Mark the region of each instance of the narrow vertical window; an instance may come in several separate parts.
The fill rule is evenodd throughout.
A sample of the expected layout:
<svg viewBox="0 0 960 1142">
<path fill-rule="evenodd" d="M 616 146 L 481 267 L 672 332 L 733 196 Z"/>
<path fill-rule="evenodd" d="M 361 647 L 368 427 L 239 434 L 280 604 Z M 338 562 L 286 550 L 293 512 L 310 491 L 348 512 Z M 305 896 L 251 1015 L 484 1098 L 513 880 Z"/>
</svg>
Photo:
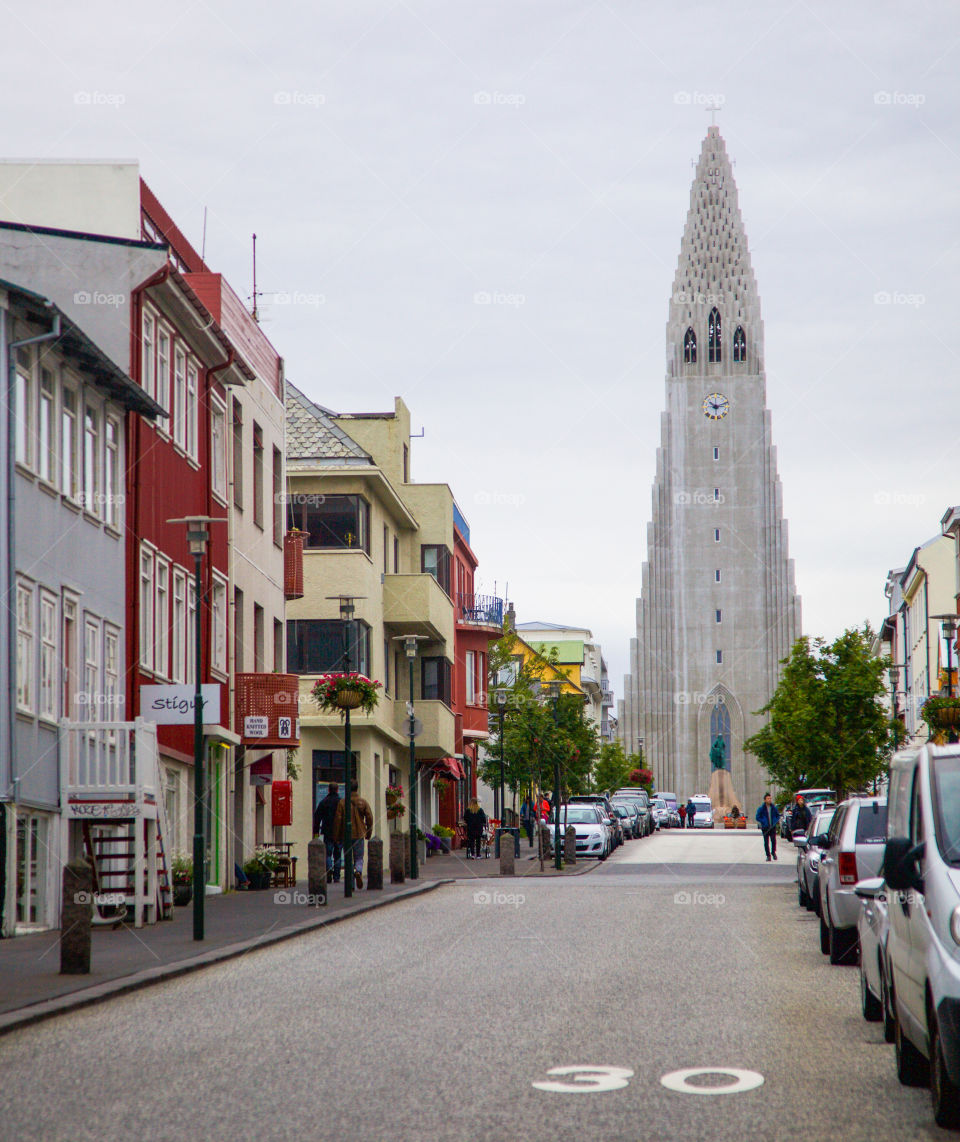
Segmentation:
<svg viewBox="0 0 960 1142">
<path fill-rule="evenodd" d="M 196 677 L 196 625 L 198 621 L 197 606 L 197 596 L 195 579 L 192 574 L 187 581 L 186 634 L 184 664 L 184 682 L 188 684 L 194 684 Z"/>
<path fill-rule="evenodd" d="M 104 719 L 109 721 L 120 720 L 119 699 L 119 645 L 120 633 L 116 628 L 104 627 Z"/>
<path fill-rule="evenodd" d="M 274 619 L 274 639 L 273 662 L 273 670 L 276 672 L 284 672 L 284 634 L 283 623 L 278 619 Z"/>
<path fill-rule="evenodd" d="M 718 310 L 714 307 L 710 313 L 708 321 L 708 361 L 712 363 L 720 363 L 722 358 L 721 343 L 722 335 L 721 318 Z"/>
<path fill-rule="evenodd" d="M 263 528 L 263 473 L 264 449 L 261 427 L 254 421 L 253 428 L 253 514 L 254 522 L 258 527 Z"/>
<path fill-rule="evenodd" d="M 405 483 L 409 482 L 409 448 L 406 442 L 403 446 L 403 482 Z"/>
<path fill-rule="evenodd" d="M 395 536 L 393 546 L 393 568 L 394 574 L 399 574 L 400 552 L 399 536 Z"/>
<path fill-rule="evenodd" d="M 170 413 L 170 366 L 171 362 L 169 333 L 159 330 L 157 337 L 156 394 L 156 400 L 166 412 Z M 158 417 L 156 423 L 161 430 L 172 431 L 169 417 Z"/>
<path fill-rule="evenodd" d="M 31 357 L 28 349 L 17 349 L 15 405 L 16 413 L 15 436 L 15 458 L 17 462 L 30 467 L 33 462 L 34 410 L 34 387 Z"/>
<path fill-rule="evenodd" d="M 57 597 L 41 590 L 40 595 L 40 621 L 39 625 L 40 643 L 39 717 L 56 720 L 58 707 L 57 682 L 58 654 L 57 639 Z"/>
<path fill-rule="evenodd" d="M 170 570 L 169 563 L 158 556 L 155 563 L 155 602 L 154 625 L 155 636 L 154 667 L 155 673 L 162 678 L 167 678 L 169 671 L 169 578 Z"/>
<path fill-rule="evenodd" d="M 148 548 L 142 548 L 140 559 L 140 583 L 139 606 L 140 644 L 140 664 L 145 670 L 153 671 L 155 645 L 154 630 L 154 552 Z"/>
<path fill-rule="evenodd" d="M 233 668 L 234 672 L 243 672 L 246 658 L 244 651 L 244 596 L 242 590 L 235 587 L 234 592 L 234 657 Z"/>
<path fill-rule="evenodd" d="M 211 395 L 210 404 L 210 421 L 211 451 L 210 462 L 212 491 L 225 503 L 227 494 L 226 484 L 227 480 L 226 469 L 226 409 Z"/>
<path fill-rule="evenodd" d="M 716 568 L 715 573 L 715 582 L 721 582 L 721 570 Z"/>
<path fill-rule="evenodd" d="M 254 608 L 254 672 L 261 673 L 265 671 L 265 616 L 263 607 L 255 603 Z"/>
<path fill-rule="evenodd" d="M 273 518 L 273 540 L 276 545 L 282 546 L 283 538 L 283 475 L 282 456 L 280 450 L 274 446 L 272 453 Z"/>
<path fill-rule="evenodd" d="M 683 346 L 684 358 L 684 363 L 689 364 L 696 363 L 697 359 L 697 343 L 696 336 L 692 328 L 688 328 L 685 333 Z"/>
<path fill-rule="evenodd" d="M 42 367 L 40 377 L 39 409 L 38 420 L 38 474 L 41 479 L 49 483 L 53 483 L 56 452 L 54 441 L 55 433 L 55 387 L 54 374 L 48 369 Z"/>
<path fill-rule="evenodd" d="M 77 465 L 78 453 L 77 397 L 75 389 L 64 386 L 62 390 L 61 403 L 61 462 L 60 485 L 61 492 L 72 500 L 76 500 L 78 491 Z"/>
<path fill-rule="evenodd" d="M 155 321 L 151 314 L 144 312 L 142 320 L 142 331 L 141 386 L 148 395 L 153 397 L 155 393 L 155 369 L 156 365 L 155 356 Z"/>
<path fill-rule="evenodd" d="M 100 704 L 100 625 L 98 620 L 87 616 L 84 626 L 84 662 L 83 689 L 85 697 L 87 715 L 86 720 L 91 721 L 98 720 L 98 708 Z"/>
<path fill-rule="evenodd" d="M 35 684 L 34 641 L 34 590 L 32 585 L 20 581 L 16 587 L 17 651 L 17 689 L 16 700 L 18 709 L 27 713 L 33 713 Z"/>
<path fill-rule="evenodd" d="M 100 453 L 99 412 L 88 404 L 85 408 L 84 423 L 83 478 L 83 506 L 86 511 L 98 516 L 102 514 L 99 492 Z"/>
<path fill-rule="evenodd" d="M 714 461 L 719 461 L 719 447 L 715 446 L 713 449 L 713 457 Z"/>
<path fill-rule="evenodd" d="M 720 529 L 718 528 L 714 530 L 714 534 L 715 542 L 720 542 L 721 536 Z"/>
<path fill-rule="evenodd" d="M 199 460 L 197 448 L 199 411 L 198 404 L 199 376 L 197 366 L 191 361 L 187 368 L 184 447 L 187 454 L 195 460 Z"/>
<path fill-rule="evenodd" d="M 104 466 L 104 509 L 103 516 L 108 525 L 119 531 L 123 497 L 120 487 L 120 424 L 112 418 L 106 418 L 104 431 L 105 443 Z"/>
<path fill-rule="evenodd" d="M 171 630 L 171 654 L 170 675 L 173 682 L 186 682 L 185 669 L 186 637 L 186 593 L 187 575 L 182 569 L 174 568 L 173 575 Z"/>
<path fill-rule="evenodd" d="M 716 654 L 716 660 L 717 664 L 722 664 L 723 659 L 722 658 L 722 650 L 717 649 Z"/>
<path fill-rule="evenodd" d="M 722 610 L 717 609 L 715 613 L 716 621 L 717 625 L 722 623 Z"/>
<path fill-rule="evenodd" d="M 387 525 L 383 525 L 383 570 L 384 574 L 388 573 L 389 567 L 388 563 L 389 559 L 389 530 Z"/>
<path fill-rule="evenodd" d="M 733 345 L 733 360 L 737 363 L 741 363 L 746 361 L 746 343 L 744 331 L 741 326 L 737 326 L 734 334 Z"/>
<path fill-rule="evenodd" d="M 223 674 L 227 674 L 227 636 L 228 632 L 227 615 L 227 583 L 214 575 L 212 590 L 212 598 L 211 602 L 212 642 L 211 664 L 214 669 Z"/>
<path fill-rule="evenodd" d="M 185 449 L 186 437 L 186 401 L 187 397 L 186 386 L 186 353 L 178 346 L 174 352 L 173 389 L 172 411 L 173 421 L 173 435 L 175 443 Z"/>
<path fill-rule="evenodd" d="M 234 397 L 232 408 L 232 421 L 233 501 L 236 508 L 243 510 L 243 422 L 242 407 L 238 398 Z"/>
<path fill-rule="evenodd" d="M 719 503 L 720 499 L 720 492 L 719 488 L 715 487 L 714 490 L 714 501 Z"/>
</svg>

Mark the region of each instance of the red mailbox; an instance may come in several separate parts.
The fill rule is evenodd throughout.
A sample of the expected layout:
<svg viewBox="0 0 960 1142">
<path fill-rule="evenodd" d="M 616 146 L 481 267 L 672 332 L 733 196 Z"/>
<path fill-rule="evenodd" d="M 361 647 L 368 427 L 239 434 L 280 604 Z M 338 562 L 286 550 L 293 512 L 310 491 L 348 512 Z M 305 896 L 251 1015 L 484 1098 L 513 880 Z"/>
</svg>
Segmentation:
<svg viewBox="0 0 960 1142">
<path fill-rule="evenodd" d="M 292 826 L 292 782 L 287 779 L 273 782 L 272 789 L 272 795 L 271 814 L 273 826 Z"/>
</svg>

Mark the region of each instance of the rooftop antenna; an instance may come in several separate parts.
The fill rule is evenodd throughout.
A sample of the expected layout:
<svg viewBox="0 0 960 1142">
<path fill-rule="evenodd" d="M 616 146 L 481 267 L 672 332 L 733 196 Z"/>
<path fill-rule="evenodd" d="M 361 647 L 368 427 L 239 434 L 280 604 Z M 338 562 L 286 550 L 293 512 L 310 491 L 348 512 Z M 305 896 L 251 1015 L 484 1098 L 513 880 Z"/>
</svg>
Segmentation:
<svg viewBox="0 0 960 1142">
<path fill-rule="evenodd" d="M 252 239 L 253 265 L 253 282 L 252 305 L 252 316 L 255 321 L 259 323 L 258 302 L 258 297 L 256 269 L 256 242 L 257 236 L 253 232 Z"/>
<path fill-rule="evenodd" d="M 203 214 L 203 227 L 202 236 L 201 257 L 201 261 L 205 261 L 205 250 L 207 227 L 207 207 L 204 205 Z"/>
</svg>

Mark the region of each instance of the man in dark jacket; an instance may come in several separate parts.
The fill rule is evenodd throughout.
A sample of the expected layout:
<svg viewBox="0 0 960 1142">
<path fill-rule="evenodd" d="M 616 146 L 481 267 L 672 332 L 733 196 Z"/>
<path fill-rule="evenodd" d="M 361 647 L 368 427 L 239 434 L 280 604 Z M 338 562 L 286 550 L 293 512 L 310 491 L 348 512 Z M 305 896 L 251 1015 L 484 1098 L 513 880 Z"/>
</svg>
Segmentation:
<svg viewBox="0 0 960 1142">
<path fill-rule="evenodd" d="M 771 793 L 766 793 L 762 804 L 757 810 L 756 819 L 763 833 L 764 849 L 767 861 L 777 860 L 776 846 L 777 840 L 777 826 L 780 816 L 779 809 L 773 804 Z"/>
<path fill-rule="evenodd" d="M 694 828 L 694 818 L 696 814 L 696 807 L 691 799 L 689 799 L 686 806 L 686 816 L 687 828 Z"/>
<path fill-rule="evenodd" d="M 345 878 L 350 875 L 352 866 L 357 889 L 363 887 L 362 873 L 364 841 L 373 837 L 374 817 L 370 804 L 358 793 L 358 783 L 355 778 L 351 783 L 350 811 L 351 815 L 351 851 L 344 851 Z M 337 805 L 333 825 L 333 838 L 342 845 L 344 834 L 344 801 Z"/>
<path fill-rule="evenodd" d="M 340 879 L 341 855 L 341 845 L 334 838 L 334 821 L 340 800 L 337 783 L 329 783 L 327 795 L 316 806 L 313 821 L 313 836 L 324 836 L 326 859 L 327 881 L 337 883 Z"/>
<path fill-rule="evenodd" d="M 790 831 L 791 835 L 797 832 L 803 831 L 805 833 L 812 819 L 812 814 L 802 795 L 798 795 L 790 817 Z"/>
</svg>

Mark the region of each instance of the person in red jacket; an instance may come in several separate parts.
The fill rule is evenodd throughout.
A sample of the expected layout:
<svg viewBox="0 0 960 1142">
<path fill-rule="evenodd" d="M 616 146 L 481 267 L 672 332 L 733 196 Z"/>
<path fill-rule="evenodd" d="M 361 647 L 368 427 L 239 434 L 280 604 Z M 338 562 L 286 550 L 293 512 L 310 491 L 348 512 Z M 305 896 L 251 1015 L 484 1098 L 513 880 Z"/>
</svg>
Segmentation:
<svg viewBox="0 0 960 1142">
<path fill-rule="evenodd" d="M 686 810 L 686 806 L 682 803 L 679 807 L 678 811 L 680 818 L 680 826 L 682 830 L 685 826 Z"/>
</svg>

